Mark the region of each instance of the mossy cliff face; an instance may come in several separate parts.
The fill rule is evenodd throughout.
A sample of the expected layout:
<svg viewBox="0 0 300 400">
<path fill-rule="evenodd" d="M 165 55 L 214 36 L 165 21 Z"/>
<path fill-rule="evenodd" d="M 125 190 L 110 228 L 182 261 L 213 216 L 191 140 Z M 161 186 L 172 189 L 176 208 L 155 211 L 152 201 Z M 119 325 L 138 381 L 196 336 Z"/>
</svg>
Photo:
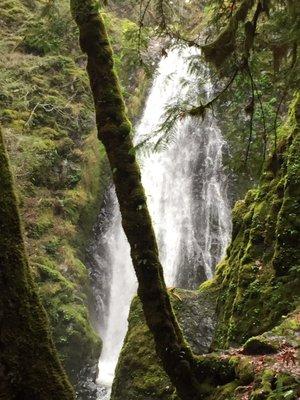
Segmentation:
<svg viewBox="0 0 300 400">
<path fill-rule="evenodd" d="M 233 344 L 241 344 L 251 336 L 260 334 L 273 327 L 280 321 L 282 316 L 293 310 L 299 300 L 299 267 L 300 253 L 299 232 L 300 224 L 299 215 L 300 207 L 299 203 L 300 195 L 300 160 L 299 156 L 300 144 L 299 126 L 300 116 L 299 96 L 292 105 L 287 123 L 280 129 L 277 155 L 268 160 L 268 164 L 258 187 L 248 192 L 244 200 L 236 202 L 233 212 L 233 233 L 232 242 L 227 251 L 227 256 L 218 267 L 213 284 L 220 292 L 217 310 L 219 317 L 219 322 L 214 341 L 214 347 L 223 348 Z"/>
<path fill-rule="evenodd" d="M 67 2 L 62 2 L 61 11 L 49 10 L 51 17 L 40 18 L 44 9 L 41 2 L 21 2 L 17 0 L 7 0 L 0 6 L 1 24 L 0 59 L 0 117 L 6 144 L 12 160 L 12 167 L 20 200 L 20 208 L 25 227 L 25 242 L 31 268 L 38 286 L 41 299 L 49 315 L 54 339 L 62 361 L 72 382 L 76 384 L 83 367 L 96 364 L 101 348 L 100 340 L 90 325 L 87 307 L 88 303 L 88 273 L 82 261 L 84 248 L 101 202 L 102 190 L 100 182 L 105 183 L 104 152 L 98 144 L 93 130 L 94 124 L 88 83 L 79 59 L 73 60 L 69 52 L 76 42 L 74 27 L 68 30 L 69 23 Z M 59 14 L 62 20 L 59 24 Z"/>
<path fill-rule="evenodd" d="M 205 348 L 200 349 L 200 353 L 214 349 L 214 353 L 199 357 L 199 380 L 202 384 L 203 398 L 211 400 L 296 400 L 300 371 L 296 362 L 300 319 L 298 306 L 299 300 L 299 231 L 299 171 L 299 122 L 300 118 L 299 105 L 299 96 L 292 105 L 287 123 L 280 129 L 277 156 L 270 159 L 261 182 L 256 189 L 251 190 L 243 201 L 237 202 L 233 214 L 234 225 L 232 242 L 223 261 L 219 264 L 215 277 L 201 285 L 199 291 L 192 294 L 196 304 L 187 303 L 187 307 L 177 311 L 177 306 L 185 304 L 185 292 L 177 291 L 183 302 L 171 295 L 173 306 L 188 341 L 197 354 L 197 348 L 192 339 L 201 335 L 200 341 L 209 338 Z M 112 400 L 173 400 L 178 398 L 155 353 L 153 339 L 143 319 L 139 302 L 134 299 L 129 316 L 129 328 L 118 363 L 112 394 Z M 206 311 L 195 324 L 189 323 L 185 326 L 185 317 L 194 306 Z M 217 322 L 212 340 L 211 334 L 202 330 L 207 317 L 215 314 Z M 211 375 L 212 379 L 207 381 L 207 375 Z M 244 347 L 229 347 L 244 344 Z M 224 351 L 217 350 L 221 348 L 229 348 Z M 200 380 L 203 372 L 204 382 Z M 191 315 L 191 322 L 196 320 Z M 226 379 L 221 378 L 224 372 Z"/>
<path fill-rule="evenodd" d="M 88 272 L 85 266 L 85 249 L 102 202 L 102 197 L 110 177 L 103 148 L 98 142 L 95 131 L 93 103 L 85 70 L 85 59 L 78 47 L 78 36 L 70 14 L 68 0 L 48 2 L 38 1 L 3 0 L 0 5 L 0 117 L 6 144 L 12 160 L 12 167 L 20 200 L 20 209 L 25 226 L 25 242 L 31 268 L 38 286 L 42 301 L 50 318 L 54 339 L 61 358 L 73 383 L 77 384 L 82 374 L 89 367 L 96 373 L 95 367 L 101 350 L 101 341 L 90 325 L 88 312 L 88 304 L 91 297 Z M 148 78 L 132 59 L 137 56 L 135 50 L 127 47 L 128 41 L 139 28 L 128 19 L 119 19 L 109 12 L 105 16 L 115 46 L 119 47 L 116 59 L 117 67 L 122 70 L 123 83 L 129 81 L 129 77 L 136 73 L 123 91 L 132 112 L 139 112 L 139 99 L 143 97 Z"/>
<path fill-rule="evenodd" d="M 112 390 L 112 400 L 155 400 L 159 399 L 166 400 L 172 400 L 179 399 L 155 352 L 154 341 L 152 336 L 145 322 L 141 305 L 140 300 L 136 297 L 132 303 L 129 318 L 129 326 L 128 331 L 118 363 Z M 185 336 L 195 353 L 199 354 L 207 352 L 210 346 L 216 322 L 215 307 L 215 302 L 216 298 L 202 293 L 187 291 L 180 289 L 176 289 L 170 292 L 170 296 L 175 313 L 182 328 Z"/>
<path fill-rule="evenodd" d="M 0 287 L 1 294 L 0 303 L 0 398 L 8 400 L 18 399 L 29 400 L 49 400 L 53 399 L 71 400 L 75 399 L 75 395 L 61 365 L 51 337 L 49 323 L 44 309 L 41 304 L 29 267 L 24 244 L 16 197 L 14 191 L 12 178 L 4 145 L 2 133 L 0 130 L 0 183 L 1 187 L 0 210 Z"/>
</svg>

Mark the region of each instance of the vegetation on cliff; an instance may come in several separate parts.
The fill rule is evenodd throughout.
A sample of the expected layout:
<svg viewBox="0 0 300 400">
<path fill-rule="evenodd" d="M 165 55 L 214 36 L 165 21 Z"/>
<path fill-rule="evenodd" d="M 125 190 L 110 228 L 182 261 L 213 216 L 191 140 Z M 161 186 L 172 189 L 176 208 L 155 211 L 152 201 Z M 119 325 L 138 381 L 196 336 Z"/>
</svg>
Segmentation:
<svg viewBox="0 0 300 400">
<path fill-rule="evenodd" d="M 21 203 L 22 216 L 25 223 L 25 241 L 31 267 L 38 285 L 41 298 L 50 318 L 54 340 L 71 380 L 76 383 L 77 375 L 82 367 L 96 362 L 100 349 L 99 339 L 91 328 L 87 310 L 88 274 L 75 247 L 83 248 L 86 235 L 93 223 L 95 205 L 101 201 L 101 161 L 104 157 L 104 153 L 97 143 L 93 131 L 94 126 L 88 84 L 82 71 L 79 58 L 76 63 L 68 53 L 73 46 L 74 36 L 69 28 L 70 23 L 66 1 L 58 11 L 55 7 L 47 14 L 42 3 L 32 2 L 31 6 L 17 0 L 1 3 L 0 10 L 3 22 L 1 40 L 1 121 L 7 147 L 11 156 L 13 170 Z"/>
<path fill-rule="evenodd" d="M 300 119 L 299 94 L 291 107 L 289 118 L 279 131 L 277 152 L 269 160 L 258 187 L 249 191 L 244 200 L 238 201 L 233 210 L 233 229 L 232 242 L 227 251 L 227 255 L 216 271 L 215 284 L 221 292 L 218 303 L 218 311 L 220 318 L 215 340 L 215 346 L 223 347 L 233 344 L 241 344 L 249 337 L 266 331 L 271 328 L 285 315 L 294 310 L 299 300 L 299 291 L 300 287 L 299 274 L 300 245 L 299 240 L 299 208 L 300 188 L 299 127 Z"/>
<path fill-rule="evenodd" d="M 75 25 L 72 21 L 67 0 L 56 2 L 5 0 L 0 5 L 1 32 L 0 47 L 0 119 L 7 148 L 10 154 L 20 202 L 20 208 L 25 227 L 25 242 L 31 268 L 38 286 L 41 298 L 50 318 L 54 340 L 62 360 L 73 383 L 77 383 L 81 371 L 97 364 L 101 348 L 100 340 L 92 328 L 88 314 L 88 305 L 90 297 L 89 277 L 85 264 L 84 250 L 91 235 L 91 230 L 101 206 L 102 196 L 110 178 L 104 150 L 96 139 L 92 98 L 84 68 L 85 60 L 79 49 Z M 147 77 L 143 69 L 135 62 L 136 52 L 132 44 L 138 28 L 130 19 L 106 12 L 105 16 L 116 52 L 115 63 L 124 84 L 122 92 L 132 113 L 137 114 L 147 86 Z M 144 34 L 143 40 L 145 45 L 148 38 Z"/>
<path fill-rule="evenodd" d="M 63 370 L 53 343 L 47 316 L 37 293 L 37 288 L 33 281 L 27 258 L 15 192 L 13 186 L 13 181 L 3 140 L 2 132 L 0 130 L 0 182 L 1 186 L 0 209 L 0 289 L 1 293 L 0 306 L 0 397 L 7 400 L 19 399 L 30 400 L 34 399 L 45 400 L 55 399 L 70 400 L 76 398 L 73 390 Z"/>
</svg>

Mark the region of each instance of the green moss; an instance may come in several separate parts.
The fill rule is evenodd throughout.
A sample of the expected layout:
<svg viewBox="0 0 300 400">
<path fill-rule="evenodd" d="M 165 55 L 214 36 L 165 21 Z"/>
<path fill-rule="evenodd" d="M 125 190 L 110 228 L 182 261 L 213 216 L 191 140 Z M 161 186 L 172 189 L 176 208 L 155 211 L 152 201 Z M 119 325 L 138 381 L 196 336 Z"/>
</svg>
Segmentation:
<svg viewBox="0 0 300 400">
<path fill-rule="evenodd" d="M 140 302 L 136 297 L 131 306 L 131 310 L 129 316 L 129 327 L 119 359 L 117 367 L 116 379 L 114 381 L 112 391 L 112 400 L 117 400 L 126 398 L 143 400 L 146 398 L 154 400 L 158 398 L 164 400 L 180 400 L 175 394 L 175 391 L 161 364 L 158 360 L 154 348 L 154 340 L 145 322 Z"/>
<path fill-rule="evenodd" d="M 6 24 L 16 23 L 20 24 L 22 20 L 23 21 L 30 16 L 29 9 L 19 0 L 3 0 L 2 5 L 1 3 L 0 14 L 1 20 Z"/>
<path fill-rule="evenodd" d="M 290 335 L 294 335 L 296 332 L 300 330 L 299 309 L 299 308 L 287 316 L 283 316 L 283 320 L 281 324 L 277 326 L 273 329 L 273 332 L 278 335 L 289 337 Z"/>
<path fill-rule="evenodd" d="M 239 382 L 237 381 L 233 381 L 221 387 L 214 391 L 213 395 L 210 398 L 209 396 L 209 400 L 235 400 L 236 398 L 235 393 L 235 389 L 239 386 Z"/>
<path fill-rule="evenodd" d="M 276 353 L 278 349 L 262 336 L 258 336 L 260 337 L 253 337 L 247 340 L 244 346 L 244 353 L 247 354 L 255 355 L 260 354 L 271 354 Z"/>
<path fill-rule="evenodd" d="M 38 217 L 37 220 L 31 223 L 30 224 L 30 220 L 27 225 L 27 234 L 29 238 L 34 239 L 38 239 L 48 232 L 49 229 L 53 228 L 54 219 L 50 209 L 48 212 Z"/>
<path fill-rule="evenodd" d="M 35 398 L 47 400 L 57 398 L 69 400 L 74 399 L 74 393 L 62 368 L 52 341 L 47 317 L 37 294 L 37 289 L 33 281 L 26 254 L 16 198 L 1 130 L 0 133 L 0 179 L 1 183 L 0 210 L 0 254 L 1 274 L 0 279 L 1 301 L 1 320 L 0 343 L 1 349 L 0 360 L 1 396 L 7 400 L 19 398 L 26 400 Z"/>
<path fill-rule="evenodd" d="M 48 312 L 54 336 L 54 340 L 63 362 L 69 374 L 71 381 L 75 384 L 78 380 L 78 375 L 83 365 L 92 367 L 100 354 L 101 348 L 101 342 L 91 327 L 86 306 L 87 298 L 76 290 L 76 286 L 79 282 L 83 288 L 87 283 L 86 270 L 82 264 L 81 271 L 75 270 L 72 277 L 66 279 L 60 272 L 56 270 L 56 265 L 50 259 L 42 258 L 39 262 L 34 264 L 36 277 L 40 284 L 39 292 L 42 300 Z M 81 273 L 81 277 L 77 276 Z"/>
<path fill-rule="evenodd" d="M 239 378 L 239 383 L 244 386 L 249 384 L 254 381 L 255 373 L 255 367 L 249 358 L 240 358 L 237 363 L 235 367 L 236 376 Z"/>
<path fill-rule="evenodd" d="M 100 350 L 100 341 L 92 330 L 87 310 L 90 292 L 88 273 L 84 264 L 85 250 L 100 208 L 104 192 L 110 179 L 104 149 L 100 146 L 95 133 L 93 102 L 84 66 L 85 61 L 77 45 L 78 40 L 75 25 L 71 21 L 68 1 L 42 3 L 34 1 L 6 0 L 0 6 L 1 32 L 0 47 L 0 119 L 13 163 L 12 167 L 16 180 L 25 225 L 27 250 L 40 291 L 41 297 L 51 320 L 54 338 L 69 374 L 74 382 L 79 371 L 92 363 L 96 364 Z M 106 19 L 113 20 L 111 32 L 116 44 L 123 46 L 129 35 L 136 27 L 109 14 Z M 137 64 L 131 63 L 134 51 L 117 53 L 124 66 L 127 62 L 128 68 L 122 70 L 124 81 L 128 83 L 128 76 L 137 70 Z M 129 104 L 129 95 L 144 78 L 140 70 L 136 78 L 132 79 L 127 96 Z"/>
<path fill-rule="evenodd" d="M 155 352 L 154 341 L 145 321 L 140 301 L 136 296 L 132 303 L 129 316 L 129 327 L 118 363 L 112 391 L 112 399 L 116 400 L 125 398 L 139 400 L 152 399 L 179 400 L 179 399 Z M 210 293 L 201 293 L 176 289 L 171 296 L 172 306 L 183 329 L 185 337 L 194 351 L 199 353 L 207 352 L 210 342 L 214 321 L 209 321 L 214 312 L 215 302 L 215 296 Z M 201 389 L 203 393 L 211 392 L 213 386 L 216 382 L 216 373 L 221 374 L 226 381 L 228 369 L 228 364 L 213 357 L 206 359 L 199 357 L 197 361 L 199 374 L 208 367 L 210 372 L 204 375 L 210 377 L 203 384 Z"/>
<path fill-rule="evenodd" d="M 203 282 L 199 288 L 199 291 L 205 291 L 209 290 L 209 289 L 214 287 L 214 283 L 213 279 L 209 279 L 211 280 L 205 280 L 207 281 Z"/>
<path fill-rule="evenodd" d="M 294 102 L 290 113 L 289 124 L 284 125 L 287 132 L 281 131 L 280 160 L 280 168 L 274 173 L 271 159 L 258 187 L 254 190 L 249 191 L 244 200 L 237 203 L 233 211 L 233 235 L 232 242 L 227 251 L 227 255 L 217 268 L 216 277 L 212 285 L 220 292 L 218 306 L 220 320 L 215 339 L 215 347 L 225 347 L 234 343 L 241 344 L 250 337 L 258 335 L 273 327 L 280 321 L 281 317 L 294 309 L 299 299 L 298 295 L 300 284 L 297 274 L 299 257 L 299 225 L 296 217 L 299 207 L 299 178 L 300 173 L 299 144 L 299 122 L 295 123 L 299 105 Z"/>
</svg>

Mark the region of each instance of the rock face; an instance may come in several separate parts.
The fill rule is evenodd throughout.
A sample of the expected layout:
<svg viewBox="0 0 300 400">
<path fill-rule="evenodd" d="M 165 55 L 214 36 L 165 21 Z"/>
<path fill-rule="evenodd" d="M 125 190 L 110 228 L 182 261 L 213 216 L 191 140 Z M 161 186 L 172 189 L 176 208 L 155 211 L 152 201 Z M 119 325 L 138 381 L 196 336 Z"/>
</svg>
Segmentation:
<svg viewBox="0 0 300 400">
<path fill-rule="evenodd" d="M 281 128 L 278 133 L 278 140 L 277 151 L 268 161 L 260 183 L 258 187 L 249 191 L 244 200 L 238 201 L 233 210 L 233 228 L 232 241 L 227 251 L 226 257 L 219 265 L 212 285 L 219 289 L 218 310 L 219 320 L 214 342 L 214 348 L 224 348 L 234 344 L 243 344 L 249 337 L 261 334 L 277 325 L 283 316 L 294 310 L 299 298 L 299 270 L 300 248 L 299 238 L 300 184 L 300 160 L 299 155 L 300 141 L 299 128 L 300 118 L 299 95 L 292 104 L 287 122 Z"/>
<path fill-rule="evenodd" d="M 204 292 L 188 291 L 180 289 L 175 289 L 173 292 L 173 306 L 180 325 L 184 332 L 185 337 L 195 354 L 202 354 L 208 352 L 212 341 L 216 324 L 215 302 L 216 298 L 210 293 L 209 295 Z"/>
<path fill-rule="evenodd" d="M 153 338 L 145 322 L 141 305 L 139 299 L 135 298 L 132 303 L 129 318 L 129 328 L 118 363 L 112 390 L 112 400 L 158 400 L 174 400 L 178 398 L 155 353 Z M 204 292 L 187 291 L 180 289 L 171 289 L 170 294 L 173 307 L 181 327 L 188 342 L 196 354 L 208 353 L 212 340 L 216 322 L 215 306 L 216 302 L 216 296 L 211 293 L 208 295 Z"/>
</svg>

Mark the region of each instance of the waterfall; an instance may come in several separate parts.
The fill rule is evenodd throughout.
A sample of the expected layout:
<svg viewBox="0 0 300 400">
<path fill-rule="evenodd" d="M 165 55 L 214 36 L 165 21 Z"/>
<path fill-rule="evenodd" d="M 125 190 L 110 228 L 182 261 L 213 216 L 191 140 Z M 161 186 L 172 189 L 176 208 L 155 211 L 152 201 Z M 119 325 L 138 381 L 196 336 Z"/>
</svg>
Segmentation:
<svg viewBox="0 0 300 400">
<path fill-rule="evenodd" d="M 208 115 L 202 123 L 189 118 L 179 119 L 175 127 L 174 140 L 162 151 L 139 155 L 142 169 L 142 181 L 146 192 L 149 208 L 157 238 L 167 286 L 178 286 L 186 288 L 195 288 L 206 279 L 212 277 L 215 265 L 223 255 L 230 238 L 231 228 L 230 208 L 227 198 L 227 180 L 222 167 L 222 154 L 226 144 L 212 115 Z M 103 341 L 103 348 L 99 364 L 99 375 L 98 382 L 102 389 L 99 399 L 108 399 L 117 360 L 127 328 L 127 318 L 131 299 L 136 292 L 137 284 L 130 258 L 129 246 L 121 226 L 121 218 L 113 188 L 109 193 L 110 202 L 109 223 L 105 221 L 105 229 L 101 230 L 100 241 L 95 248 L 94 262 L 98 284 L 97 297 L 102 316 L 99 330 Z M 199 78 L 190 73 L 188 58 L 196 54 L 194 49 L 173 49 L 159 63 L 153 84 L 147 100 L 142 118 L 136 130 L 135 139 L 137 143 L 144 140 L 152 132 L 156 131 L 161 124 L 166 106 L 175 100 L 184 101 L 199 85 Z M 204 86 L 208 99 L 212 94 L 212 88 L 208 79 Z"/>
</svg>

